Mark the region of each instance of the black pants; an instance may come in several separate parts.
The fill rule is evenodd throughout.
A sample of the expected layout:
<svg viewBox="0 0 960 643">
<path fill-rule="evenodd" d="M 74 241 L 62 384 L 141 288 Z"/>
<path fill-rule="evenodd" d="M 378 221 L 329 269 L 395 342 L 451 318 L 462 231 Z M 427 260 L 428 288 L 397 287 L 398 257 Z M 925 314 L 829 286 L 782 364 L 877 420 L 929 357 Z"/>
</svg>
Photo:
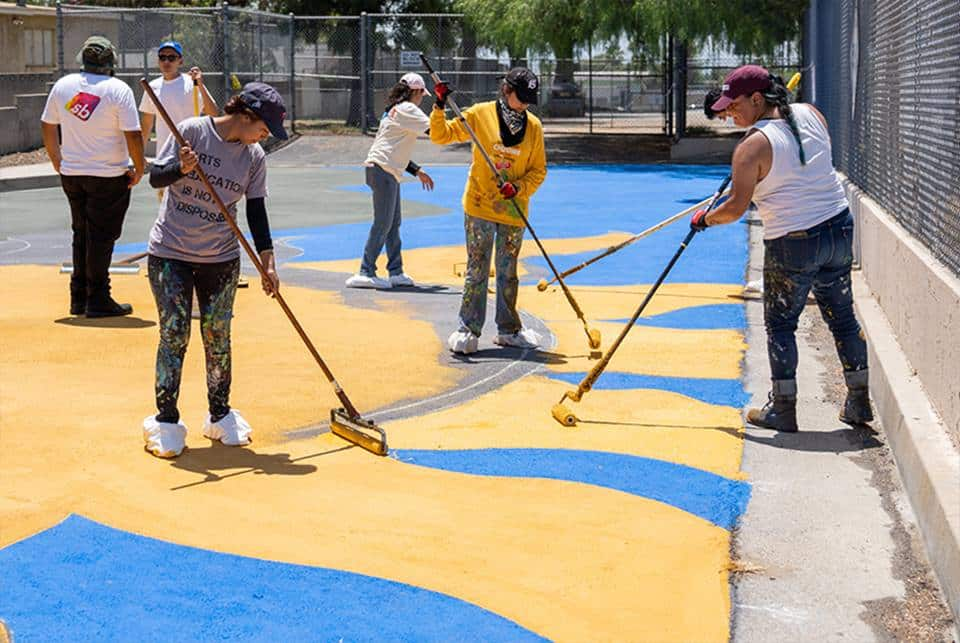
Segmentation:
<svg viewBox="0 0 960 643">
<path fill-rule="evenodd" d="M 148 275 L 159 313 L 160 339 L 157 355 L 155 391 L 159 422 L 179 422 L 178 401 L 184 357 L 190 338 L 193 295 L 195 290 L 200 309 L 200 330 L 205 351 L 208 398 L 208 409 L 213 421 L 218 421 L 230 411 L 229 398 L 232 376 L 230 332 L 234 301 L 239 275 L 240 259 L 219 263 L 195 263 L 151 256 L 148 261 Z"/>
<path fill-rule="evenodd" d="M 61 184 L 70 204 L 72 221 L 73 240 L 72 244 L 74 268 L 70 282 L 71 302 L 89 301 L 100 304 L 110 296 L 109 266 L 111 262 L 115 242 L 121 235 L 123 221 L 129 205 L 131 192 L 126 174 L 116 177 L 72 176 L 61 175 Z"/>
</svg>

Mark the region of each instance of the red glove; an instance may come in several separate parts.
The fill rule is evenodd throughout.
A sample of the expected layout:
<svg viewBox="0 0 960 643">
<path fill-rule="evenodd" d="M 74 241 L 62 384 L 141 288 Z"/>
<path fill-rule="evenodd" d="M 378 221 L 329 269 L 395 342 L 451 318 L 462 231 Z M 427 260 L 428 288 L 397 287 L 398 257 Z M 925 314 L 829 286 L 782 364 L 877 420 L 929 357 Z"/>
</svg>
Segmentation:
<svg viewBox="0 0 960 643">
<path fill-rule="evenodd" d="M 446 99 L 449 95 L 453 93 L 453 90 L 447 82 L 442 81 L 434 84 L 434 91 L 436 99 L 436 104 L 440 107 L 444 107 Z"/>
<path fill-rule="evenodd" d="M 517 195 L 518 191 L 517 187 L 513 183 L 505 182 L 499 189 L 501 195 L 506 199 L 512 199 Z"/>
<path fill-rule="evenodd" d="M 698 232 L 705 230 L 709 225 L 706 218 L 710 210 L 704 209 L 699 209 L 692 217 L 690 221 L 690 228 Z"/>
</svg>

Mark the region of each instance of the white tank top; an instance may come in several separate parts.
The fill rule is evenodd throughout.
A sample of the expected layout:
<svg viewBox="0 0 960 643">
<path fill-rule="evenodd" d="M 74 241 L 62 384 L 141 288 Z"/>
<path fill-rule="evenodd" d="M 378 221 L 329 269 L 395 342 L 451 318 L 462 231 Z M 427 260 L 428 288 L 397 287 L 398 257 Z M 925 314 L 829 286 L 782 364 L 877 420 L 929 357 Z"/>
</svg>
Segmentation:
<svg viewBox="0 0 960 643">
<path fill-rule="evenodd" d="M 801 166 L 797 143 L 786 121 L 782 119 L 760 121 L 754 128 L 765 136 L 771 145 L 772 161 L 770 171 L 756 186 L 752 199 L 763 222 L 765 240 L 775 239 L 795 231 L 806 230 L 835 216 L 848 207 L 846 196 L 832 164 L 831 143 L 827 129 L 809 106 L 804 104 L 793 104 L 792 109 L 800 134 L 807 163 Z"/>
</svg>

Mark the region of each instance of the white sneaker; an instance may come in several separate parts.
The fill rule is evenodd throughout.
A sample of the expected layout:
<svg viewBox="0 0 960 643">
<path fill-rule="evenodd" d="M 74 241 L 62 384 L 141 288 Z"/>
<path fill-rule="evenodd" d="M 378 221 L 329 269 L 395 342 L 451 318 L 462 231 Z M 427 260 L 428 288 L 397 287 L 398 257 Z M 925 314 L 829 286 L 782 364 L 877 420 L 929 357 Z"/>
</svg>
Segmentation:
<svg viewBox="0 0 960 643">
<path fill-rule="evenodd" d="M 524 328 L 517 332 L 512 334 L 500 334 L 494 339 L 494 343 L 501 346 L 528 349 L 539 348 L 540 336 L 536 332 L 531 329 Z"/>
<path fill-rule="evenodd" d="M 448 346 L 453 353 L 466 354 L 475 353 L 478 349 L 478 345 L 479 337 L 468 330 L 464 329 L 459 329 L 450 335 L 448 339 Z"/>
<path fill-rule="evenodd" d="M 223 445 L 234 446 L 244 446 L 250 444 L 252 431 L 251 427 L 241 415 L 236 410 L 232 409 L 228 414 L 215 423 L 211 422 L 211 416 L 207 416 L 202 433 L 208 439 L 220 441 Z"/>
<path fill-rule="evenodd" d="M 348 278 L 345 283 L 346 287 L 355 288 L 380 289 L 389 289 L 393 287 L 390 281 L 375 276 L 372 277 L 358 273 Z"/>
<path fill-rule="evenodd" d="M 151 415 L 143 420 L 143 436 L 146 450 L 157 457 L 164 458 L 173 458 L 179 456 L 185 448 L 185 440 L 188 428 L 182 423 L 157 422 L 155 415 Z"/>
<path fill-rule="evenodd" d="M 389 282 L 391 285 L 391 287 L 413 287 L 416 285 L 413 279 L 404 273 L 398 275 L 393 275 L 389 277 Z"/>
</svg>

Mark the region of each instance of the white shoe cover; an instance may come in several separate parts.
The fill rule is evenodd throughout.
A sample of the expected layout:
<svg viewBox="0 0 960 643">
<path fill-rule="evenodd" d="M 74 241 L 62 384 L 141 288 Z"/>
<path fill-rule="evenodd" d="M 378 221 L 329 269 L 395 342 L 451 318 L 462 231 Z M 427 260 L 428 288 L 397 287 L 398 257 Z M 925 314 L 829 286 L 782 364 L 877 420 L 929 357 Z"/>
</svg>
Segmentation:
<svg viewBox="0 0 960 643">
<path fill-rule="evenodd" d="M 451 351 L 455 353 L 466 354 L 475 353 L 478 349 L 478 344 L 479 338 L 468 330 L 460 329 L 451 334 L 448 340 L 448 345 Z"/>
<path fill-rule="evenodd" d="M 404 273 L 398 275 L 393 275 L 389 277 L 389 281 L 392 287 L 413 287 L 416 285 L 413 279 Z"/>
<path fill-rule="evenodd" d="M 157 457 L 166 458 L 173 458 L 179 456 L 185 448 L 185 440 L 187 432 L 186 426 L 181 423 L 174 423 L 158 422 L 155 416 L 151 415 L 143 420 L 143 434 L 146 450 Z"/>
<path fill-rule="evenodd" d="M 500 334 L 494 339 L 494 343 L 501 346 L 513 347 L 527 349 L 539 348 L 540 336 L 536 332 L 531 329 L 524 328 L 513 334 Z"/>
<path fill-rule="evenodd" d="M 346 287 L 355 288 L 380 289 L 388 289 L 392 288 L 391 282 L 376 276 L 372 277 L 358 273 L 348 278 L 345 283 Z"/>
<path fill-rule="evenodd" d="M 232 409 L 228 414 L 215 423 L 211 423 L 211 416 L 207 416 L 202 432 L 208 439 L 220 441 L 223 445 L 234 446 L 246 446 L 252 441 L 252 429 L 245 419 L 236 410 Z"/>
</svg>

